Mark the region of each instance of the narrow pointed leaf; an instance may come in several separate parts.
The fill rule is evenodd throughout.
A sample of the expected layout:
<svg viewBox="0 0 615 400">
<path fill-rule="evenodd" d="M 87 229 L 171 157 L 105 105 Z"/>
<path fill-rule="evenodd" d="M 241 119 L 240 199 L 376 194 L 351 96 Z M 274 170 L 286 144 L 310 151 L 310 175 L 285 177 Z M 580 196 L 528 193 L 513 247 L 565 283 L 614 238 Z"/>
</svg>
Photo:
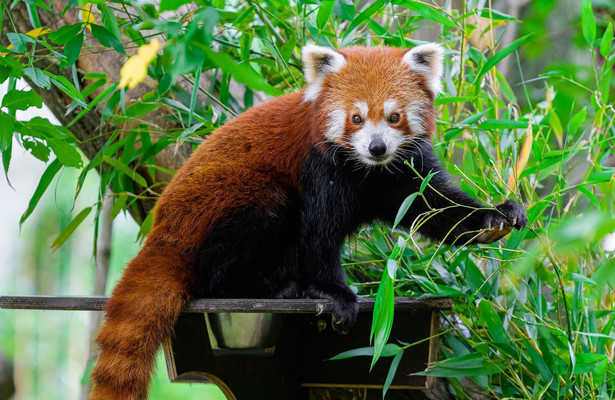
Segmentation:
<svg viewBox="0 0 615 400">
<path fill-rule="evenodd" d="M 54 240 L 51 246 L 52 251 L 55 251 L 60 248 L 73 233 L 76 229 L 90 213 L 93 207 L 87 207 L 77 214 Z"/>
</svg>

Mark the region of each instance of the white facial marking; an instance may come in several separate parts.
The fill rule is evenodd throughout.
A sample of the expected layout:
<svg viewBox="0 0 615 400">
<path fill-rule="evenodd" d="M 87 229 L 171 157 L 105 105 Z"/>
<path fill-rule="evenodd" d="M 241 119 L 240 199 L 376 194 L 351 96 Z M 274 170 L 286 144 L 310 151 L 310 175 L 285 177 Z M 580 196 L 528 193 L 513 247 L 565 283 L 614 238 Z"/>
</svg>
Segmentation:
<svg viewBox="0 0 615 400">
<path fill-rule="evenodd" d="M 367 103 L 363 101 L 359 101 L 355 103 L 355 107 L 358 108 L 361 113 L 363 117 L 366 117 L 368 113 L 369 109 Z"/>
<path fill-rule="evenodd" d="M 318 97 L 322 88 L 322 80 L 320 79 L 310 84 L 306 85 L 303 95 L 303 101 L 307 103 L 308 102 L 315 101 Z"/>
<path fill-rule="evenodd" d="M 329 113 L 329 119 L 327 123 L 327 131 L 323 134 L 326 138 L 332 141 L 339 141 L 342 137 L 344 133 L 346 120 L 346 112 L 342 109 L 335 109 Z"/>
<path fill-rule="evenodd" d="M 415 101 L 409 104 L 406 109 L 406 115 L 408 122 L 413 134 L 417 135 L 421 135 L 426 133 L 423 123 L 423 119 L 421 115 L 423 111 L 423 108 L 420 102 Z"/>
<path fill-rule="evenodd" d="M 441 77 L 442 75 L 442 68 L 443 50 L 440 45 L 433 43 L 427 43 L 413 48 L 406 52 L 402 58 L 403 62 L 407 63 L 413 72 L 425 75 L 429 85 L 430 90 L 436 95 L 442 91 Z"/>
<path fill-rule="evenodd" d="M 400 147 L 404 144 L 405 140 L 404 135 L 400 131 L 389 126 L 384 120 L 377 123 L 367 120 L 362 129 L 357 132 L 352 136 L 351 143 L 355 153 L 362 162 L 367 165 L 384 165 L 393 160 Z M 372 141 L 377 138 L 382 139 L 386 146 L 386 153 L 380 157 L 375 157 L 370 153 L 369 148 Z"/>
<path fill-rule="evenodd" d="M 397 100 L 393 99 L 389 99 L 384 102 L 384 113 L 385 117 L 388 117 L 392 112 L 396 110 L 397 106 Z"/>
</svg>

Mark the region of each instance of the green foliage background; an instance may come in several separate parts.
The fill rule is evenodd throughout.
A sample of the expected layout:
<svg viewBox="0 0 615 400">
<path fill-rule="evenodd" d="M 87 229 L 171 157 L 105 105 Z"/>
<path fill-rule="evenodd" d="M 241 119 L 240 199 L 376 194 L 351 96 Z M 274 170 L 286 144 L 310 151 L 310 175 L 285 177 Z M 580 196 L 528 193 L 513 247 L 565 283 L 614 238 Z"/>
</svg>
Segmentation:
<svg viewBox="0 0 615 400">
<path fill-rule="evenodd" d="M 21 222 L 25 222 L 54 177 L 65 168 L 76 169 L 75 198 L 80 198 L 86 176 L 99 170 L 97 194 L 111 189 L 116 198 L 113 216 L 133 207 L 136 199 L 155 197 L 163 184 L 154 180 L 154 156 L 163 149 L 184 142 L 198 144 L 203 136 L 259 100 L 261 94 L 278 95 L 301 88 L 300 47 L 309 42 L 336 47 L 358 44 L 409 47 L 421 43 L 413 37 L 422 28 L 434 30 L 447 51 L 444 80 L 445 94 L 437 98 L 438 130 L 433 142 L 437 153 L 465 191 L 491 205 L 512 197 L 528 206 L 529 227 L 501 242 L 484 246 L 452 247 L 429 243 L 407 230 L 374 224 L 348 240 L 342 254 L 350 282 L 361 295 L 380 295 L 384 306 L 374 317 L 375 353 L 384 349 L 392 316 L 389 306 L 393 296 L 452 296 L 455 308 L 444 316 L 442 362 L 432 365 L 424 374 L 446 377 L 455 398 L 470 398 L 472 389 L 493 398 L 607 399 L 615 396 L 615 306 L 615 260 L 613 250 L 606 250 L 604 238 L 615 230 L 613 211 L 615 188 L 613 152 L 615 145 L 613 94 L 613 19 L 615 5 L 582 0 L 577 6 L 575 21 L 565 27 L 581 63 L 559 58 L 550 49 L 556 41 L 545 27 L 558 2 L 538 0 L 529 5 L 524 22 L 489 7 L 488 2 L 467 0 L 458 7 L 411 0 L 352 2 L 347 0 L 239 2 L 163 0 L 158 4 L 101 2 L 91 8 L 96 21 L 89 29 L 81 22 L 34 38 L 18 31 L 7 37 L 13 48 L 0 48 L 9 55 L 0 59 L 0 80 L 10 82 L 0 115 L 0 144 L 5 172 L 9 170 L 13 135 L 37 158 L 50 162 Z M 52 57 L 63 67 L 75 70 L 77 56 L 96 51 L 130 52 L 155 37 L 166 44 L 148 71 L 155 88 L 127 105 L 124 90 L 103 73 L 89 74 L 87 82 L 63 79 L 35 66 L 38 57 Z M 79 111 L 68 127 L 56 127 L 43 118 L 19 123 L 14 112 L 42 103 L 36 92 L 15 90 L 15 79 L 24 76 L 42 89 L 54 85 L 73 99 L 71 108 Z M 86 161 L 78 152 L 80 143 L 67 128 L 92 109 L 102 112 L 107 143 L 96 156 Z M 77 211 L 52 243 L 59 248 L 92 210 L 97 218 L 101 206 L 98 198 Z M 164 108 L 179 128 L 170 131 L 148 121 L 148 113 Z M 519 22 L 521 36 L 502 45 L 502 26 Z M 35 28 L 38 12 L 49 12 L 43 1 L 27 2 Z M 391 338 L 388 355 L 402 354 L 404 346 Z M 498 69 L 505 59 L 514 66 L 506 77 Z M 529 162 L 519 161 L 523 143 L 528 143 Z M 97 38 L 99 45 L 84 47 L 84 36 Z M 141 221 L 141 234 L 148 232 L 152 216 Z M 193 85 L 207 75 L 209 86 Z M 232 88 L 235 82 L 244 88 L 239 96 Z M 470 391 L 463 378 L 475 383 Z M 190 82 L 191 91 L 177 82 Z"/>
</svg>

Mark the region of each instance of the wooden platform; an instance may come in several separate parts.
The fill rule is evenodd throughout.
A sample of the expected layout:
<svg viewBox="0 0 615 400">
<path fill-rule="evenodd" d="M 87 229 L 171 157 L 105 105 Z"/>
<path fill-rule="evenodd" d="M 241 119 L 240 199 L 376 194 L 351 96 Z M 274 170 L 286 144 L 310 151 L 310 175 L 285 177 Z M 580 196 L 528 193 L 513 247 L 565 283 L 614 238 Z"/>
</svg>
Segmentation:
<svg viewBox="0 0 615 400">
<path fill-rule="evenodd" d="M 197 299 L 188 303 L 182 312 L 191 313 L 247 312 L 259 312 L 293 314 L 308 314 L 331 313 L 333 304 L 328 300 L 320 299 Z M 79 296 L 0 296 L 0 309 L 62 310 L 75 311 L 102 311 L 109 297 Z M 395 310 L 400 311 L 423 310 L 446 310 L 452 308 L 452 300 L 448 298 L 409 298 L 397 297 L 395 301 Z M 359 312 L 373 311 L 374 303 L 374 298 L 359 298 Z"/>
<path fill-rule="evenodd" d="M 329 362 L 330 358 L 344 351 L 368 346 L 374 298 L 359 298 L 359 318 L 350 333 L 344 336 L 339 335 L 330 328 L 331 301 L 315 299 L 197 299 L 187 304 L 175 327 L 174 335 L 163 344 L 169 377 L 172 382 L 202 382 L 217 384 L 229 399 L 247 400 L 330 399 L 332 387 L 360 393 L 360 398 L 382 398 L 381 390 L 392 358 L 382 358 L 370 372 L 370 357 L 357 357 Z M 447 298 L 395 298 L 395 320 L 389 341 L 395 343 L 420 343 L 405 350 L 387 398 L 415 398 L 407 390 L 428 389 L 432 378 L 412 374 L 425 369 L 437 356 L 439 344 L 435 337 L 439 331 L 439 311 L 452 308 L 452 300 Z M 217 348 L 206 313 L 263 313 L 284 314 L 282 327 L 274 347 L 262 350 L 231 350 Z M 108 297 L 10 296 L 0 296 L 0 309 L 102 311 Z"/>
</svg>

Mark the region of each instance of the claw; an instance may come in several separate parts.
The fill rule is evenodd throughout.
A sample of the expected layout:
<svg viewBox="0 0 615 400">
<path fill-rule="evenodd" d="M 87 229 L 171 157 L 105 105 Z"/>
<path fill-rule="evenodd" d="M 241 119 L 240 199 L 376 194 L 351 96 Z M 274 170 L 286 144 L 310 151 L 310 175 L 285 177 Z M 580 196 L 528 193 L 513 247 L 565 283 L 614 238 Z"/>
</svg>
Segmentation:
<svg viewBox="0 0 615 400">
<path fill-rule="evenodd" d="M 517 222 L 517 218 L 515 218 L 517 217 L 513 218 L 512 225 L 515 226 L 516 226 Z"/>
<path fill-rule="evenodd" d="M 500 223 L 499 229 L 500 231 L 503 230 L 503 224 L 505 223 L 501 222 L 503 223 Z"/>
</svg>

